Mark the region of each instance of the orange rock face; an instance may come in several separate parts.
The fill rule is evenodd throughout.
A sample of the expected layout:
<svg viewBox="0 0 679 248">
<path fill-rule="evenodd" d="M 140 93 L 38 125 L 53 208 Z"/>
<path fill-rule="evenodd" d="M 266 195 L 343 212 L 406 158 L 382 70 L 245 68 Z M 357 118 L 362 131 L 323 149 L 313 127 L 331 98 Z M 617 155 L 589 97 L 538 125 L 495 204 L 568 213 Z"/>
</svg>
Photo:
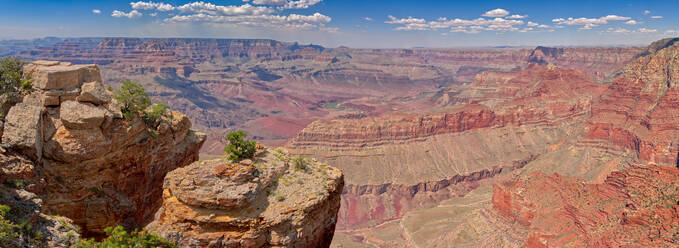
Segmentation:
<svg viewBox="0 0 679 248">
<path fill-rule="evenodd" d="M 343 185 L 343 176 L 340 170 L 309 160 L 299 165 L 282 152 L 261 150 L 252 161 L 248 160 L 248 165 L 236 163 L 221 159 L 197 162 L 169 173 L 164 181 L 163 205 L 157 213 L 154 222 L 146 227 L 183 247 L 328 247 L 334 233 Z"/>
<path fill-rule="evenodd" d="M 17 161 L 9 160 L 3 167 L 3 172 L 8 169 L 9 176 L 26 174 L 23 179 L 35 182 L 27 187 L 43 199 L 43 212 L 69 217 L 88 234 L 99 234 L 107 227 L 120 224 L 130 227 L 139 227 L 151 221 L 155 212 L 161 205 L 162 181 L 168 172 L 197 160 L 199 150 L 205 139 L 204 134 L 193 131 L 189 119 L 179 112 L 167 111 L 153 123 L 147 123 L 140 117 L 125 120 L 120 111 L 120 106 L 103 87 L 98 67 L 94 65 L 71 65 L 67 63 L 38 61 L 25 67 L 25 73 L 31 77 L 36 88 L 8 112 L 2 138 L 3 144 L 10 152 L 17 152 L 32 159 L 33 168 L 15 167 Z"/>
<path fill-rule="evenodd" d="M 588 122 L 586 137 L 597 141 L 615 144 L 620 149 L 627 149 L 637 152 L 640 160 L 666 165 L 677 165 L 677 155 L 679 151 L 677 140 L 679 134 L 675 131 L 679 129 L 679 109 L 675 106 L 679 105 L 679 64 L 676 59 L 679 54 L 679 45 L 674 38 L 657 42 L 649 47 L 650 55 L 641 57 L 624 67 L 621 75 L 617 77 L 599 102 L 593 108 L 593 116 Z"/>
<path fill-rule="evenodd" d="M 653 247 L 675 247 L 679 241 L 676 234 L 679 230 L 679 206 L 676 201 L 679 196 L 679 169 L 654 165 L 647 166 L 635 166 L 610 174 L 604 184 L 586 184 L 577 179 L 561 176 L 557 174 L 549 175 L 537 172 L 512 180 L 494 185 L 492 199 L 492 210 L 496 212 L 501 220 L 511 224 L 507 235 L 524 242 L 525 247 L 624 247 L 628 246 Z"/>
</svg>

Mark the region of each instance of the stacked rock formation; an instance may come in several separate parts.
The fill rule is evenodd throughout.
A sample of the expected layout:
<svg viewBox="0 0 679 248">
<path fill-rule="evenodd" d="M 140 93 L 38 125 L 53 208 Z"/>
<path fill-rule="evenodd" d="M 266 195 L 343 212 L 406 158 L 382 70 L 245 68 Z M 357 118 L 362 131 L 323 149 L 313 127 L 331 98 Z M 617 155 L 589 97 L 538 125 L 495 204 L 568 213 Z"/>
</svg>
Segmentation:
<svg viewBox="0 0 679 248">
<path fill-rule="evenodd" d="M 32 79 L 33 90 L 8 111 L 2 137 L 2 146 L 10 152 L 15 152 L 30 159 L 34 165 L 38 190 L 33 190 L 43 198 L 44 209 L 47 213 L 61 215 L 72 219 L 88 233 L 101 233 L 105 227 L 121 224 L 131 227 L 140 226 L 150 221 L 161 202 L 162 181 L 166 173 L 196 160 L 205 136 L 190 129 L 191 124 L 187 117 L 177 112 L 167 111 L 154 123 L 147 124 L 140 117 L 129 120 L 123 118 L 119 105 L 102 85 L 99 69 L 96 65 L 77 65 L 48 61 L 37 61 L 25 67 L 24 75 Z"/>
<path fill-rule="evenodd" d="M 300 158 L 291 159 L 282 151 L 259 150 L 255 159 L 234 163 L 221 159 L 197 162 L 169 173 L 165 180 L 163 188 L 163 205 L 156 215 L 156 220 L 146 227 L 183 247 L 328 247 L 333 236 L 343 187 L 343 176 L 340 170 L 313 161 Z"/>
</svg>

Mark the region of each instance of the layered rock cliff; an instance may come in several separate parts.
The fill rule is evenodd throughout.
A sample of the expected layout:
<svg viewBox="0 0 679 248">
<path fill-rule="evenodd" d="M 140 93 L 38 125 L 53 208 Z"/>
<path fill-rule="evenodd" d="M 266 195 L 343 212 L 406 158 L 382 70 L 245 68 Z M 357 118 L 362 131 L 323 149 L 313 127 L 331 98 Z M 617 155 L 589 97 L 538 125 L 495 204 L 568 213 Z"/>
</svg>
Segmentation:
<svg viewBox="0 0 679 248">
<path fill-rule="evenodd" d="M 204 135 L 190 129 L 191 124 L 187 117 L 178 112 L 167 111 L 154 123 L 146 123 L 140 118 L 124 119 L 116 102 L 102 84 L 99 69 L 96 65 L 73 65 L 69 63 L 45 61 L 37 61 L 25 67 L 24 75 L 31 78 L 34 90 L 10 109 L 5 120 L 2 144 L 9 152 L 15 152 L 27 157 L 34 165 L 34 176 L 24 177 L 20 180 L 36 181 L 35 186 L 29 185 L 27 189 L 35 192 L 42 198 L 44 212 L 69 217 L 87 233 L 100 234 L 105 227 L 121 224 L 131 227 L 138 227 L 150 222 L 161 203 L 162 181 L 166 173 L 197 160 L 199 150 L 205 139 Z"/>
<path fill-rule="evenodd" d="M 354 119 L 342 119 L 314 122 L 297 135 L 288 145 L 291 153 L 313 157 L 343 169 L 346 173 L 347 183 L 338 228 L 347 232 L 366 227 L 374 227 L 381 223 L 398 218 L 412 210 L 433 207 L 452 196 L 462 195 L 477 186 L 479 181 L 493 177 L 501 173 L 521 168 L 539 156 L 573 142 L 574 138 L 581 133 L 584 120 L 589 116 L 592 102 L 596 100 L 605 87 L 589 80 L 583 73 L 551 66 L 531 66 L 525 69 L 509 72 L 486 72 L 478 76 L 475 82 L 468 86 L 452 87 L 447 91 L 430 97 L 430 106 L 442 106 L 438 111 L 430 113 L 402 113 Z"/>
<path fill-rule="evenodd" d="M 153 98 L 165 102 L 172 108 L 187 114 L 196 128 L 207 133 L 208 138 L 202 152 L 219 154 L 225 143 L 221 138 L 225 132 L 240 129 L 257 134 L 258 141 L 274 146 L 282 145 L 314 120 L 360 115 L 377 116 L 394 110 L 415 112 L 426 111 L 431 107 L 413 100 L 451 85 L 472 82 L 477 74 L 486 71 L 507 71 L 524 67 L 533 62 L 553 64 L 561 67 L 581 69 L 589 77 L 607 81 L 614 71 L 643 49 L 634 47 L 616 48 L 542 48 L 416 49 L 375 49 L 325 48 L 314 45 L 304 45 L 267 40 L 207 39 L 83 38 L 61 39 L 51 38 L 22 43 L 0 41 L 0 47 L 11 47 L 17 55 L 30 59 L 48 59 L 84 63 L 97 63 L 105 68 L 103 78 L 107 82 L 119 82 L 126 79 L 142 82 Z M 562 51 L 550 54 L 549 49 Z"/>
<path fill-rule="evenodd" d="M 593 116 L 588 122 L 586 138 L 591 139 L 582 144 L 595 146 L 602 143 L 614 144 L 613 149 L 622 150 L 630 150 L 636 153 L 640 161 L 647 161 L 667 165 L 677 165 L 677 155 L 679 151 L 677 140 L 679 136 L 679 121 L 676 117 L 679 111 L 676 107 L 679 102 L 679 46 L 676 39 L 667 39 L 653 43 L 643 55 L 624 67 L 620 75 L 607 90 L 601 100 L 593 108 Z"/>
<path fill-rule="evenodd" d="M 289 157 L 282 150 L 274 151 L 264 149 L 258 151 L 254 159 L 235 163 L 222 159 L 195 162 L 188 166 L 170 172 L 165 179 L 163 187 L 163 204 L 156 216 L 156 220 L 147 227 L 183 247 L 328 247 L 333 236 L 340 202 L 340 197 L 344 183 L 341 171 L 317 162 L 300 158 Z"/>
<path fill-rule="evenodd" d="M 676 201 L 679 194 L 679 168 L 650 165 L 648 166 L 633 166 L 620 171 L 611 173 L 603 184 L 586 184 L 577 179 L 561 176 L 557 174 L 549 175 L 537 172 L 512 180 L 494 185 L 490 214 L 508 225 L 503 227 L 506 232 L 498 232 L 494 237 L 481 242 L 481 246 L 494 246 L 492 240 L 500 240 L 503 235 L 509 240 L 516 240 L 515 247 L 615 247 L 633 246 L 656 247 L 675 247 L 679 242 L 677 235 L 679 231 L 679 206 Z"/>
</svg>

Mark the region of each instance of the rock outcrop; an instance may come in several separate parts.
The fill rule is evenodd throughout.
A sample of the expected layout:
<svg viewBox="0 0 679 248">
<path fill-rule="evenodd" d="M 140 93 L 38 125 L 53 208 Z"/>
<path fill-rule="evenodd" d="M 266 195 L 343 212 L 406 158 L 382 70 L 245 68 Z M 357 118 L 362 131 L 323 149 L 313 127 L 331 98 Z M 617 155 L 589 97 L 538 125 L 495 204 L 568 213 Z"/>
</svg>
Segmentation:
<svg viewBox="0 0 679 248">
<path fill-rule="evenodd" d="M 613 145 L 610 149 L 617 150 L 630 150 L 637 154 L 638 158 L 642 161 L 654 162 L 659 164 L 676 166 L 678 164 L 677 155 L 679 151 L 678 134 L 679 126 L 679 109 L 676 107 L 679 101 L 679 43 L 673 42 L 677 39 L 668 39 L 659 41 L 649 46 L 645 56 L 641 56 L 623 68 L 620 76 L 615 79 L 599 102 L 593 106 L 593 116 L 588 122 L 586 134 L 587 140 L 584 145 L 596 146 L 604 143 Z"/>
<path fill-rule="evenodd" d="M 344 183 L 341 171 L 314 161 L 298 158 L 292 158 L 281 151 L 259 150 L 253 160 L 245 160 L 239 163 L 232 163 L 224 159 L 200 161 L 168 173 L 163 184 L 163 205 L 157 213 L 156 220 L 146 227 L 183 247 L 328 247 L 333 236 Z"/>
<path fill-rule="evenodd" d="M 557 174 L 549 175 L 537 172 L 506 182 L 495 184 L 493 189 L 491 214 L 506 225 L 501 228 L 507 232 L 498 232 L 497 235 L 506 236 L 508 240 L 516 240 L 515 247 L 623 247 L 631 245 L 641 247 L 676 247 L 679 242 L 679 206 L 676 199 L 679 194 L 679 168 L 650 165 L 647 166 L 633 166 L 618 172 L 611 173 L 603 184 L 587 184 L 577 179 L 561 176 Z M 482 241 L 480 246 L 495 246 L 492 242 L 486 243 Z M 499 240 L 498 236 L 487 240 Z"/>
<path fill-rule="evenodd" d="M 19 153 L 32 161 L 31 173 L 14 173 L 4 176 L 36 181 L 32 186 L 27 188 L 42 198 L 44 211 L 49 214 L 56 214 L 70 218 L 88 234 L 102 233 L 105 227 L 120 224 L 130 227 L 139 227 L 151 221 L 162 200 L 162 182 L 166 173 L 197 160 L 200 148 L 206 137 L 202 134 L 191 130 L 191 124 L 187 117 L 178 112 L 167 111 L 154 123 L 147 123 L 138 117 L 129 120 L 122 117 L 120 106 L 103 87 L 99 70 L 96 65 L 73 65 L 69 63 L 46 61 L 37 61 L 25 66 L 24 74 L 31 78 L 34 90 L 9 110 L 5 122 L 1 145 L 10 152 Z M 4 163 L 1 169 L 9 171 L 23 171 L 22 167 L 12 166 L 17 163 Z"/>
</svg>

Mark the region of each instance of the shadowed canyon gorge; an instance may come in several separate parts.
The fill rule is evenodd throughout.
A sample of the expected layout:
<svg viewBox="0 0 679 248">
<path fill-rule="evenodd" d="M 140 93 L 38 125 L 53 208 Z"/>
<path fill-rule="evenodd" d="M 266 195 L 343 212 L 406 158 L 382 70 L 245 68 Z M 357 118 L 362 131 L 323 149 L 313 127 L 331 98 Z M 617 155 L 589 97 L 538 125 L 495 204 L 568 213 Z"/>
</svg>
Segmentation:
<svg viewBox="0 0 679 248">
<path fill-rule="evenodd" d="M 550 47 L 373 49 L 335 48 L 259 39 L 48 38 L 24 41 L 0 41 L 0 56 L 16 56 L 34 62 L 24 68 L 37 88 L 5 112 L 0 180 L 22 180 L 27 185 L 13 194 L 40 198 L 42 212 L 58 215 L 83 228 L 83 236 L 100 234 L 106 226 L 146 227 L 182 247 L 258 247 L 262 246 L 321 247 L 627 247 L 632 246 L 675 247 L 679 242 L 679 38 L 659 40 L 646 47 Z M 141 83 L 154 101 L 166 103 L 170 110 L 153 124 L 122 118 L 106 87 L 118 88 L 124 79 Z M 222 156 L 226 132 L 245 129 L 257 142 L 277 150 L 258 146 L 256 159 L 230 164 Z M 312 158 L 303 171 L 288 165 L 298 156 Z M 54 245 L 71 243 L 55 230 Z"/>
</svg>

